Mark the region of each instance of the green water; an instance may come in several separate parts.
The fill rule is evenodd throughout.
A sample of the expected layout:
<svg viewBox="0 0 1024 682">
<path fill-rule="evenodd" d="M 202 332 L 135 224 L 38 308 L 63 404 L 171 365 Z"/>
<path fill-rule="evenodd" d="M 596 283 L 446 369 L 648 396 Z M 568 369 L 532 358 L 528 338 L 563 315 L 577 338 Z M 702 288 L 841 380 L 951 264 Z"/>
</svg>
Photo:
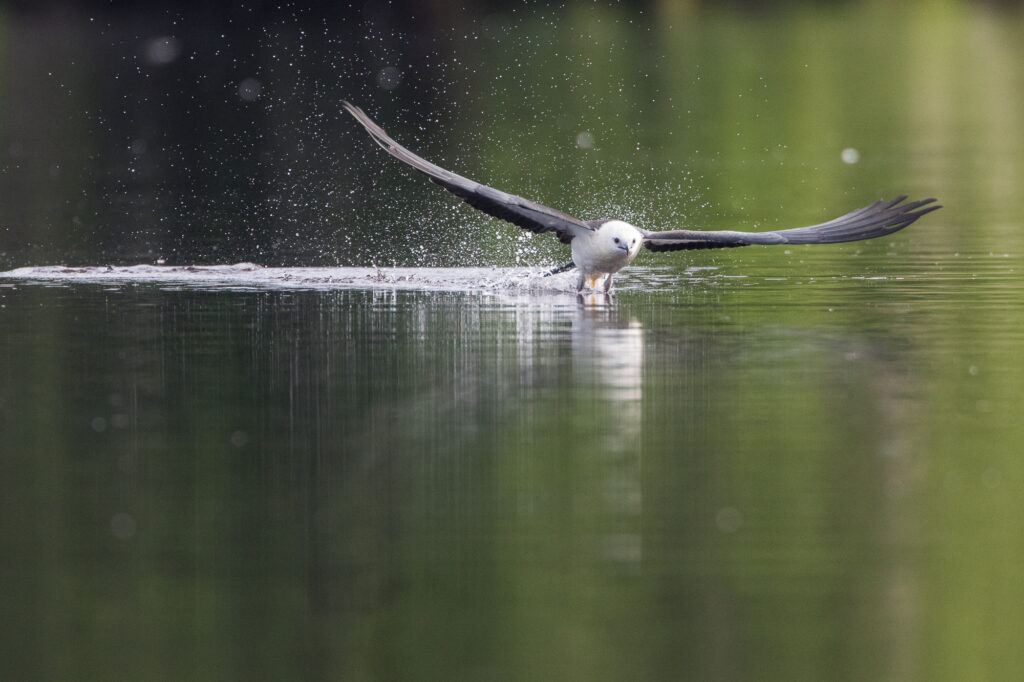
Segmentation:
<svg viewBox="0 0 1024 682">
<path fill-rule="evenodd" d="M 183 81 L 134 73 L 118 56 L 170 27 L 77 17 L 28 30 L 24 17 L 3 15 L 7 40 L 0 87 L 24 97 L 0 104 L 0 134 L 10 154 L 0 174 L 0 271 L 27 265 L 239 261 L 309 265 L 429 265 L 529 265 L 565 260 L 565 249 L 466 210 L 374 148 L 343 118 L 300 125 L 331 99 L 314 86 L 339 77 L 397 138 L 472 177 L 591 218 L 615 211 L 647 227 L 784 228 L 833 217 L 884 195 L 938 196 L 945 208 L 889 239 L 854 245 L 640 256 L 611 304 L 557 292 L 312 287 L 0 280 L 0 566 L 4 587 L 0 677 L 19 680 L 314 679 L 869 679 L 924 680 L 1013 679 L 1021 669 L 1024 626 L 1024 423 L 1019 391 L 1024 382 L 1024 191 L 1024 57 L 1018 15 L 957 3 L 865 4 L 758 14 L 674 11 L 669 3 L 650 10 L 576 8 L 457 18 L 457 28 L 403 49 L 358 23 L 305 34 L 320 50 L 302 49 L 296 22 L 268 25 L 255 37 L 265 100 L 252 124 L 214 87 L 193 98 L 191 118 L 164 129 L 146 103 L 163 102 L 170 117 Z M 409 62 L 401 88 L 379 90 L 375 70 L 406 48 L 436 66 Z M 215 57 L 186 39 L 180 65 Z M 128 180 L 128 144 L 150 140 Z M 37 42 L 56 56 L 13 64 Z M 57 87 L 35 68 L 82 81 Z M 129 114 L 96 120 L 108 100 Z M 104 63 L 125 77 L 116 86 L 100 77 Z M 856 165 L 840 159 L 850 146 L 861 153 Z M 408 27 L 387 35 L 430 36 Z"/>
</svg>

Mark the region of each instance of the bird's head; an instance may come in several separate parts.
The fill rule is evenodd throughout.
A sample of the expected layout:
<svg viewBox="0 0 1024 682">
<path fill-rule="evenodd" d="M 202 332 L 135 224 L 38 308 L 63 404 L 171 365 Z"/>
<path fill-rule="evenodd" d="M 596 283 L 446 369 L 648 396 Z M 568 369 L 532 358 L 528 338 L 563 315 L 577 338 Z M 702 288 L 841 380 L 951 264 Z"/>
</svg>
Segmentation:
<svg viewBox="0 0 1024 682">
<path fill-rule="evenodd" d="M 643 233 L 635 227 L 621 220 L 609 220 L 602 224 L 599 233 L 602 248 L 617 249 L 627 253 L 631 259 L 636 255 L 642 245 Z"/>
</svg>

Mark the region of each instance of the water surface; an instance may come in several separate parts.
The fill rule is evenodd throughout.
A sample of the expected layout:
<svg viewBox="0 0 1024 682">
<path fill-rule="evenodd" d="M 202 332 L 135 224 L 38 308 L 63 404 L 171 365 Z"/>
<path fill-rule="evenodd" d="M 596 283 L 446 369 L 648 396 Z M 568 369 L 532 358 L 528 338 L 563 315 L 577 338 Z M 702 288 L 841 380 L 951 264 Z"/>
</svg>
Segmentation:
<svg viewBox="0 0 1024 682">
<path fill-rule="evenodd" d="M 251 265 L 234 269 L 234 281 L 150 281 L 1 278 L 0 308 L 7 576 L 14 613 L 3 637 L 20 650 L 24 668 L 46 676 L 276 677 L 511 677 L 542 671 L 576 679 L 673 676 L 682 669 L 698 676 L 828 677 L 839 666 L 855 677 L 934 677 L 952 626 L 1000 613 L 1007 628 L 1024 616 L 1016 601 L 1021 427 L 1017 419 L 1024 317 L 1006 311 L 1022 295 L 1016 258 L 963 256 L 929 266 L 921 257 L 881 270 L 891 258 L 862 259 L 861 276 L 826 276 L 830 266 L 854 254 L 813 255 L 821 276 L 742 275 L 742 264 L 675 277 L 641 268 L 622 279 L 615 298 L 509 287 L 451 287 L 451 274 L 420 270 L 420 290 L 392 280 L 331 287 L 316 270 L 273 284 Z M 986 672 L 1017 664 L 1016 648 L 984 628 L 956 639 Z M 58 640 L 69 644 L 56 659 L 43 651 Z"/>
</svg>

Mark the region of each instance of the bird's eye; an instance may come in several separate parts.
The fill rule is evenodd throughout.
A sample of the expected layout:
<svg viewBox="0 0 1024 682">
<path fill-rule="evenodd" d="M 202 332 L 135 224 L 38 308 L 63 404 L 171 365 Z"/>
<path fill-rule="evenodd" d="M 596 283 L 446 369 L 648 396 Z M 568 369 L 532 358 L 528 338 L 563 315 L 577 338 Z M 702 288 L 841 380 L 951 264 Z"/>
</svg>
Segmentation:
<svg viewBox="0 0 1024 682">
<path fill-rule="evenodd" d="M 616 236 L 613 240 L 616 244 L 620 243 L 620 239 L 617 237 Z"/>
</svg>

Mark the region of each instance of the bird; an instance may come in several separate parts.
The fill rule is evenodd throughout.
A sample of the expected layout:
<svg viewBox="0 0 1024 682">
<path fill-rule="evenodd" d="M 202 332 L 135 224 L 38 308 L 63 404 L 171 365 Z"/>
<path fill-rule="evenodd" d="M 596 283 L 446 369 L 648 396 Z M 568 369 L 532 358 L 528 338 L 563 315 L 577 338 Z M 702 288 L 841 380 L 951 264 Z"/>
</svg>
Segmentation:
<svg viewBox="0 0 1024 682">
<path fill-rule="evenodd" d="M 479 183 L 437 166 L 405 148 L 393 139 L 360 108 L 346 100 L 341 100 L 342 107 L 362 125 L 376 143 L 391 155 L 418 171 L 474 208 L 535 233 L 554 233 L 561 242 L 571 246 L 571 261 L 546 273 L 555 274 L 576 268 L 579 273 L 576 289 L 581 292 L 586 284 L 592 291 L 603 285 L 604 292 L 610 292 L 613 275 L 636 259 L 641 247 L 653 252 L 740 247 L 751 245 L 769 245 L 824 244 L 857 241 L 890 235 L 910 225 L 926 214 L 941 208 L 934 198 L 907 202 L 907 196 L 877 201 L 827 222 L 810 226 L 762 232 L 690 230 L 646 230 L 619 219 L 612 218 L 584 221 L 564 212 Z"/>
</svg>

